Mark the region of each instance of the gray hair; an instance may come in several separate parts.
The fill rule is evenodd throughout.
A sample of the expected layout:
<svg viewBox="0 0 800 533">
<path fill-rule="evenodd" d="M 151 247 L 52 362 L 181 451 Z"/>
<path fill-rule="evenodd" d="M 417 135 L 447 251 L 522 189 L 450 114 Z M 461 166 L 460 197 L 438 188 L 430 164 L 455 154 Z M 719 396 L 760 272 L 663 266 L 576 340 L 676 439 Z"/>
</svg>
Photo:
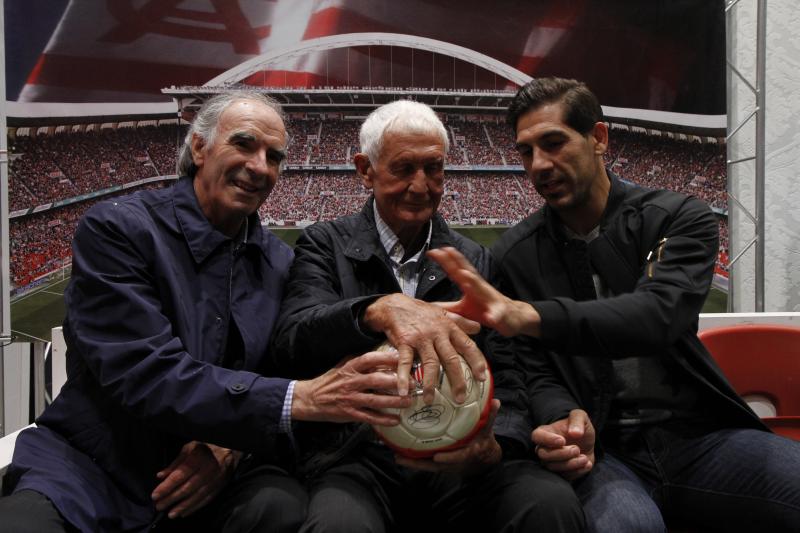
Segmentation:
<svg viewBox="0 0 800 533">
<path fill-rule="evenodd" d="M 176 168 L 179 176 L 187 176 L 194 177 L 197 171 L 193 158 L 191 148 L 192 137 L 196 134 L 205 141 L 206 146 L 211 146 L 214 142 L 220 117 L 231 104 L 242 100 L 260 103 L 272 109 L 284 120 L 284 115 L 279 103 L 272 98 L 260 92 L 244 90 L 236 90 L 213 96 L 205 102 L 197 113 L 189 129 L 179 152 Z"/>
<path fill-rule="evenodd" d="M 368 115 L 361 127 L 359 137 L 361 148 L 361 152 L 366 154 L 372 163 L 377 162 L 382 150 L 384 137 L 387 132 L 430 134 L 432 133 L 440 136 L 446 154 L 449 148 L 449 142 L 446 129 L 432 108 L 425 104 L 410 100 L 398 100 L 379 107 Z"/>
</svg>

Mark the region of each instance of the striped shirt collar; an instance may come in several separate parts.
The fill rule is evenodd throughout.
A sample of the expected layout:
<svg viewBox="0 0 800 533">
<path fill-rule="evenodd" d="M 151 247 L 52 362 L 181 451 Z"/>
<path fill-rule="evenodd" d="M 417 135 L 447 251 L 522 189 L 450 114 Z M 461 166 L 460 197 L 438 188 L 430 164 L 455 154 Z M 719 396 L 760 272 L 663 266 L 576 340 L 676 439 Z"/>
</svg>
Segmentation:
<svg viewBox="0 0 800 533">
<path fill-rule="evenodd" d="M 420 259 L 422 255 L 430 246 L 432 234 L 432 222 L 428 221 L 428 231 L 425 243 L 415 255 L 403 262 L 402 259 L 405 254 L 405 250 L 399 239 L 385 221 L 381 217 L 373 199 L 373 209 L 376 227 L 380 241 L 390 260 L 393 272 L 404 293 L 413 297 L 416 290 Z"/>
</svg>

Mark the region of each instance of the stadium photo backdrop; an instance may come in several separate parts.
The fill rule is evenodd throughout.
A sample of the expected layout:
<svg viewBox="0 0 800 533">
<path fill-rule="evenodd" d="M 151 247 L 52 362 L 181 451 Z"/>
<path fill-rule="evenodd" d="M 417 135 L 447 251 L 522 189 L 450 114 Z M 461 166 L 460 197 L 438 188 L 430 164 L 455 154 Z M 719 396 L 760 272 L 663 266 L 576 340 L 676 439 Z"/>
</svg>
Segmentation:
<svg viewBox="0 0 800 533">
<path fill-rule="evenodd" d="M 282 91 L 292 139 L 286 171 L 260 213 L 263 222 L 292 244 L 302 226 L 359 210 L 368 194 L 354 176 L 351 159 L 358 147 L 358 126 L 376 98 L 406 97 L 450 102 L 438 109 L 451 136 L 447 190 L 439 211 L 460 231 L 489 246 L 497 235 L 542 204 L 522 174 L 510 133 L 502 119 L 502 106 L 518 86 L 485 64 L 488 59 L 528 76 L 562 75 L 586 81 L 604 105 L 631 111 L 670 112 L 692 117 L 718 117 L 725 112 L 723 0 L 515 1 L 433 0 L 8 0 L 4 1 L 9 140 L 10 269 L 13 295 L 12 328 L 19 339 L 45 339 L 64 314 L 60 295 L 69 273 L 71 237 L 78 219 L 95 202 L 143 188 L 167 186 L 173 182 L 176 151 L 187 125 L 176 117 L 176 104 L 162 88 L 197 86 L 275 50 L 292 51 L 246 75 L 234 83 Z M 673 188 L 704 198 L 719 215 L 722 243 L 718 273 L 724 281 L 727 250 L 724 145 L 684 124 L 668 135 L 634 120 L 613 126 L 608 162 L 621 177 L 647 186 Z M 303 48 L 316 39 L 358 34 L 402 35 L 407 46 L 354 44 L 321 50 Z M 724 294 L 715 295 L 713 310 L 724 310 Z M 448 55 L 453 46 L 469 51 L 465 57 Z M 435 47 L 420 44 L 422 39 L 433 39 Z"/>
<path fill-rule="evenodd" d="M 169 102 L 159 91 L 171 85 L 202 85 L 219 74 L 261 54 L 320 37 L 350 33 L 383 32 L 423 37 L 457 45 L 484 54 L 531 76 L 557 75 L 586 81 L 605 106 L 715 115 L 725 114 L 723 0 L 572 0 L 539 0 L 535 2 L 464 0 L 187 0 L 5 0 L 8 99 L 24 102 Z M 390 86 L 432 88 L 507 88 L 507 82 L 486 71 L 428 52 L 374 46 L 298 55 L 247 81 L 268 86 Z"/>
</svg>

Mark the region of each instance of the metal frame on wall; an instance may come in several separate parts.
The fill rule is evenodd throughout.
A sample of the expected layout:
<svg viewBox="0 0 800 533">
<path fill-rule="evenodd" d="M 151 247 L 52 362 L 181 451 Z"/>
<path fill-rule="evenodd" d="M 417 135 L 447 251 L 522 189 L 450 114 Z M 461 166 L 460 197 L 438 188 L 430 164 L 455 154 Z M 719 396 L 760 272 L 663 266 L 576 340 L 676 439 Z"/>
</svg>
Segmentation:
<svg viewBox="0 0 800 533">
<path fill-rule="evenodd" d="M 735 29 L 732 19 L 741 0 L 731 0 L 725 5 L 726 27 L 727 103 L 728 133 L 726 138 L 728 179 L 727 186 L 728 200 L 728 221 L 730 226 L 730 212 L 734 206 L 740 209 L 746 217 L 752 221 L 755 227 L 755 234 L 729 262 L 728 312 L 740 311 L 734 303 L 736 271 L 735 267 L 750 248 L 754 247 L 755 299 L 755 312 L 764 312 L 765 274 L 765 171 L 766 49 L 767 0 L 757 0 L 756 43 L 756 53 L 755 72 L 748 75 L 756 80 L 751 84 L 747 75 L 741 72 L 734 64 L 733 30 Z M 752 211 L 743 205 L 734 193 L 729 171 L 735 166 L 749 161 L 755 161 L 755 190 L 754 207 Z M 738 125 L 731 124 L 734 113 L 733 94 L 735 77 L 739 79 L 755 96 L 754 108 Z M 732 159 L 732 151 L 730 142 L 751 119 L 755 119 L 755 132 L 754 155 Z"/>
<path fill-rule="evenodd" d="M 6 115 L 5 40 L 0 37 L 0 437 L 5 436 L 5 391 L 4 382 L 5 348 L 11 341 L 10 306 L 9 232 L 8 203 L 8 161 Z M 0 0 L 0 29 L 5 28 L 4 15 L 4 1 Z"/>
</svg>

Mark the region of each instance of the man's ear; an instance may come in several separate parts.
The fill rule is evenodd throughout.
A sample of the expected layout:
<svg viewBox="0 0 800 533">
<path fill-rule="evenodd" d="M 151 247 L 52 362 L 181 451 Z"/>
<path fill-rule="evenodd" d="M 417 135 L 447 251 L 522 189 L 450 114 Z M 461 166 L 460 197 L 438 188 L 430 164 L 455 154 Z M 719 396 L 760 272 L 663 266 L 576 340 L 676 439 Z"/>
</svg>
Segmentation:
<svg viewBox="0 0 800 533">
<path fill-rule="evenodd" d="M 594 151 L 596 155 L 602 155 L 607 151 L 609 138 L 608 135 L 608 126 L 603 122 L 596 122 L 591 132 L 591 136 L 595 141 Z"/>
<path fill-rule="evenodd" d="M 358 174 L 365 188 L 372 189 L 373 185 L 371 173 L 372 173 L 372 167 L 368 156 L 363 153 L 356 153 L 353 160 Z"/>
<path fill-rule="evenodd" d="M 192 156 L 193 161 L 196 167 L 200 168 L 204 162 L 205 154 L 204 149 L 206 145 L 205 140 L 197 134 L 196 133 L 192 135 L 192 137 L 190 144 Z"/>
</svg>

